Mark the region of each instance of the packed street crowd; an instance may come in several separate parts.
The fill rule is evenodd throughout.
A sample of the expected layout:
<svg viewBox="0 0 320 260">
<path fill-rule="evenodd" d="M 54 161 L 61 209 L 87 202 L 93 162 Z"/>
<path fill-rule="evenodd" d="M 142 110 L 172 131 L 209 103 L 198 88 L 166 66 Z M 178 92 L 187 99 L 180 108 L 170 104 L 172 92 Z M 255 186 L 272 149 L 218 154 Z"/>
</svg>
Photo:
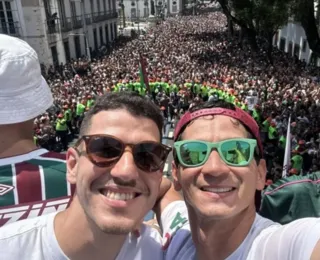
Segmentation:
<svg viewBox="0 0 320 260">
<path fill-rule="evenodd" d="M 274 60 L 271 66 L 266 56 L 263 39 L 258 39 L 260 49 L 252 51 L 246 42 L 228 35 L 225 17 L 218 12 L 207 15 L 169 18 L 156 27 L 148 29 L 148 34 L 134 39 L 118 39 L 113 45 L 113 50 L 90 62 L 85 58 L 48 68 L 40 66 L 37 53 L 28 43 L 18 38 L 0 34 L 0 101 L 3 105 L 0 114 L 0 259 L 20 260 L 28 259 L 45 260 L 49 259 L 192 260 L 224 259 L 229 260 L 289 260 L 320 259 L 320 206 L 319 186 L 320 182 L 319 159 L 320 76 L 317 69 L 277 50 L 273 51 Z M 174 130 L 170 144 L 163 139 L 171 123 Z M 171 162 L 170 179 L 163 175 L 167 162 Z M 154 214 L 154 219 L 146 220 L 150 212 Z"/>
<path fill-rule="evenodd" d="M 226 18 L 220 12 L 207 15 L 194 17 L 190 16 L 169 18 L 158 26 L 150 28 L 146 36 L 129 41 L 120 37 L 114 45 L 114 50 L 107 56 L 88 62 L 85 58 L 55 67 L 43 68 L 43 73 L 54 94 L 54 106 L 46 113 L 36 119 L 34 124 L 35 140 L 39 146 L 58 151 L 66 150 L 69 142 L 77 133 L 84 114 L 94 103 L 96 97 L 106 92 L 130 90 L 148 96 L 161 107 L 165 118 L 172 119 L 177 117 L 189 108 L 203 101 L 222 99 L 235 104 L 250 113 L 260 126 L 268 172 L 267 178 L 272 183 L 281 177 L 282 172 L 288 120 L 291 114 L 292 152 L 290 174 L 305 174 L 320 170 L 319 152 L 320 140 L 320 79 L 319 70 L 300 61 L 296 58 L 275 49 L 273 53 L 274 62 L 271 66 L 266 57 L 263 41 L 260 43 L 261 49 L 254 53 L 248 46 L 228 37 Z M 146 89 L 140 84 L 139 73 L 139 57 L 141 53 L 146 61 L 150 88 Z"/>
</svg>

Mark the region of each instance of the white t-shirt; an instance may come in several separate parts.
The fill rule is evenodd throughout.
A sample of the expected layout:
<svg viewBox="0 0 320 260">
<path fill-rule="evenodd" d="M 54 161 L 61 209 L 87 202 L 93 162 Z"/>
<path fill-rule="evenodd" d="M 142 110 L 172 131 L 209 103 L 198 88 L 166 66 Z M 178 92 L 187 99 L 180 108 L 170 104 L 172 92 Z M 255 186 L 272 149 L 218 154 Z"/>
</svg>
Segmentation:
<svg viewBox="0 0 320 260">
<path fill-rule="evenodd" d="M 297 220 L 286 225 L 281 225 L 264 218 L 257 214 L 255 220 L 246 238 L 242 243 L 226 260 L 309 260 L 315 246 L 320 239 L 320 219 L 316 218 L 306 218 Z M 171 240 L 169 244 L 167 242 L 167 249 L 164 256 L 166 260 L 196 260 L 196 250 L 193 243 L 189 224 L 187 217 L 187 209 L 184 203 L 174 205 L 175 212 L 171 211 L 171 203 L 162 215 L 163 227 L 166 230 L 170 230 L 171 235 Z M 178 230 L 174 233 L 175 230 L 170 229 L 169 223 L 167 220 L 171 215 L 171 220 L 173 214 L 180 214 L 180 225 Z"/>
<path fill-rule="evenodd" d="M 19 221 L 0 228 L 0 259 L 13 260 L 64 260 L 68 259 L 61 249 L 56 238 L 54 230 L 54 219 L 57 212 L 36 218 Z M 155 229 L 145 225 L 144 224 L 140 232 L 140 237 L 138 238 L 134 235 L 129 234 L 116 259 L 117 260 L 163 260 L 162 239 L 161 234 Z M 163 221 L 170 223 L 172 222 L 171 216 L 175 216 L 175 208 L 170 205 L 176 203 L 175 201 L 167 206 L 164 212 L 169 208 L 172 212 L 172 214 L 166 214 L 168 218 L 163 218 Z"/>
</svg>

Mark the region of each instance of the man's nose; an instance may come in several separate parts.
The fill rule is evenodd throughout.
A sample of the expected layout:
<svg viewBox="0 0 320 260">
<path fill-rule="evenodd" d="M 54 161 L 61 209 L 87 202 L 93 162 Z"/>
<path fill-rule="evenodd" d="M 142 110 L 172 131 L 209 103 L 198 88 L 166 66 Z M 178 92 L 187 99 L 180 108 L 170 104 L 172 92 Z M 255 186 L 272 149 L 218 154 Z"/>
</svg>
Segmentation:
<svg viewBox="0 0 320 260">
<path fill-rule="evenodd" d="M 117 178 L 121 179 L 124 181 L 128 181 L 135 180 L 137 179 L 139 175 L 139 171 L 134 161 L 134 157 L 133 156 L 132 151 L 126 148 L 120 159 L 112 168 L 110 172 L 111 176 Z"/>
<path fill-rule="evenodd" d="M 219 154 L 216 150 L 212 150 L 210 154 L 208 159 L 203 166 L 201 172 L 204 174 L 208 174 L 214 176 L 218 176 L 227 173 L 229 173 L 230 170 L 228 166 L 221 158 Z"/>
</svg>

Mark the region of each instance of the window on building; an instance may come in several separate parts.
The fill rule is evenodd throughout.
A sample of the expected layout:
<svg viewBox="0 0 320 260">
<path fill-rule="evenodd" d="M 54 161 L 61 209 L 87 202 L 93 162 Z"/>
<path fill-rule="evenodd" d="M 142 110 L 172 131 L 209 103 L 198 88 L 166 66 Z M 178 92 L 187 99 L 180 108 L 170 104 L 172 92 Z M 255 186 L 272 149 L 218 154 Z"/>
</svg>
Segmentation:
<svg viewBox="0 0 320 260">
<path fill-rule="evenodd" d="M 315 54 L 313 53 L 312 53 L 309 61 L 310 65 L 315 66 L 317 65 L 317 58 Z"/>
<path fill-rule="evenodd" d="M 177 12 L 177 1 L 174 0 L 172 3 L 172 12 L 175 13 Z"/>
<path fill-rule="evenodd" d="M 76 3 L 77 2 L 73 1 L 70 0 L 71 13 L 73 24 L 74 22 L 74 26 L 77 22 L 76 11 Z"/>
<path fill-rule="evenodd" d="M 136 8 L 131 8 L 131 18 L 136 18 L 137 17 L 136 12 Z"/>
<path fill-rule="evenodd" d="M 44 7 L 46 15 L 47 20 L 50 18 L 51 14 L 51 8 L 49 0 L 43 0 Z"/>
<path fill-rule="evenodd" d="M 43 1 L 44 5 L 45 13 L 47 26 L 48 32 L 49 34 L 56 33 L 57 31 L 56 22 L 58 18 L 57 13 L 52 13 L 51 9 L 50 2 L 49 0 L 45 0 Z"/>
<path fill-rule="evenodd" d="M 11 7 L 11 5 L 9 1 L 5 1 L 5 6 L 7 15 L 8 25 L 10 33 L 11 34 L 13 34 L 17 33 L 15 31 L 15 26 L 12 12 Z"/>
<path fill-rule="evenodd" d="M 59 63 L 58 56 L 58 54 L 56 46 L 52 46 L 51 49 L 52 56 L 53 60 L 53 64 L 56 65 L 60 64 Z"/>
<path fill-rule="evenodd" d="M 81 49 L 80 40 L 79 36 L 74 36 L 74 41 L 76 54 L 76 58 L 80 58 L 82 56 L 81 53 Z"/>
<path fill-rule="evenodd" d="M 115 10 L 115 0 L 111 0 L 111 4 L 110 9 L 113 13 Z M 124 0 L 124 1 L 125 1 L 126 0 Z"/>
<path fill-rule="evenodd" d="M 100 39 L 100 44 L 101 46 L 104 45 L 103 36 L 103 30 L 102 25 L 99 29 Z"/>
<path fill-rule="evenodd" d="M 100 0 L 98 0 L 96 1 L 97 5 L 97 12 L 101 12 L 100 4 Z"/>
<path fill-rule="evenodd" d="M 95 27 L 93 30 L 94 40 L 94 44 L 95 50 L 98 50 L 98 46 L 97 31 Z"/>
<path fill-rule="evenodd" d="M 114 23 L 114 37 L 116 40 L 117 36 L 117 23 Z"/>
<path fill-rule="evenodd" d="M 107 11 L 106 0 L 102 0 L 103 2 L 103 6 L 104 10 L 103 10 L 105 14 Z"/>
<path fill-rule="evenodd" d="M 298 57 L 299 59 L 300 53 L 300 45 L 299 44 L 295 44 L 294 47 L 294 56 Z"/>
<path fill-rule="evenodd" d="M 277 45 L 278 44 L 279 36 L 279 31 L 275 33 L 274 38 L 274 45 Z"/>
<path fill-rule="evenodd" d="M 108 45 L 109 39 L 109 28 L 108 23 L 105 27 L 106 44 L 107 43 Z"/>
<path fill-rule="evenodd" d="M 68 61 L 72 60 L 71 59 L 70 53 L 69 42 L 67 39 L 63 44 L 64 44 L 64 48 L 67 62 Z"/>
<path fill-rule="evenodd" d="M 112 23 L 110 23 L 110 27 L 111 37 L 111 41 L 115 40 L 114 39 L 114 36 L 113 27 Z"/>
<path fill-rule="evenodd" d="M 63 0 L 58 0 L 57 4 L 58 2 L 59 15 L 60 19 L 60 23 L 63 28 L 64 27 L 66 26 L 66 19 L 65 4 L 64 5 L 65 1 Z"/>
<path fill-rule="evenodd" d="M 280 40 L 280 46 L 279 47 L 281 51 L 285 51 L 286 41 L 286 39 L 282 37 Z"/>
<path fill-rule="evenodd" d="M 112 5 L 111 0 L 108 0 L 108 9 L 109 7 L 108 11 L 111 11 L 112 7 Z"/>
<path fill-rule="evenodd" d="M 90 0 L 90 3 L 91 13 L 94 13 L 94 5 L 93 0 Z"/>
<path fill-rule="evenodd" d="M 306 52 L 307 46 L 307 40 L 305 39 L 303 39 L 302 50 L 302 52 Z"/>
<path fill-rule="evenodd" d="M 11 34 L 16 34 L 16 28 L 15 23 L 13 17 L 10 1 L 0 1 L 0 33 Z"/>
<path fill-rule="evenodd" d="M 288 53 L 291 57 L 292 55 L 293 47 L 293 43 L 294 42 L 290 41 L 288 47 Z"/>
</svg>

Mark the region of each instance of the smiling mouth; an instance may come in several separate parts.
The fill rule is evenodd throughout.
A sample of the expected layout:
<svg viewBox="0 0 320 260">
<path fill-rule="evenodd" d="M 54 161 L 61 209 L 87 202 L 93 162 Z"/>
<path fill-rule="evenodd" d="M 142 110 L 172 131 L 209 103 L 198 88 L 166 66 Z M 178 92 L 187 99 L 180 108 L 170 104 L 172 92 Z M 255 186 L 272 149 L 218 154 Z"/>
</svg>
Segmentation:
<svg viewBox="0 0 320 260">
<path fill-rule="evenodd" d="M 99 192 L 108 199 L 111 200 L 127 201 L 136 198 L 141 195 L 141 193 L 131 192 L 122 193 L 120 192 L 116 192 L 104 189 L 100 189 Z"/>
<path fill-rule="evenodd" d="M 234 191 L 236 188 L 231 187 L 225 188 L 214 188 L 208 187 L 204 187 L 200 189 L 202 190 L 202 191 L 214 193 L 225 193 Z"/>
</svg>

